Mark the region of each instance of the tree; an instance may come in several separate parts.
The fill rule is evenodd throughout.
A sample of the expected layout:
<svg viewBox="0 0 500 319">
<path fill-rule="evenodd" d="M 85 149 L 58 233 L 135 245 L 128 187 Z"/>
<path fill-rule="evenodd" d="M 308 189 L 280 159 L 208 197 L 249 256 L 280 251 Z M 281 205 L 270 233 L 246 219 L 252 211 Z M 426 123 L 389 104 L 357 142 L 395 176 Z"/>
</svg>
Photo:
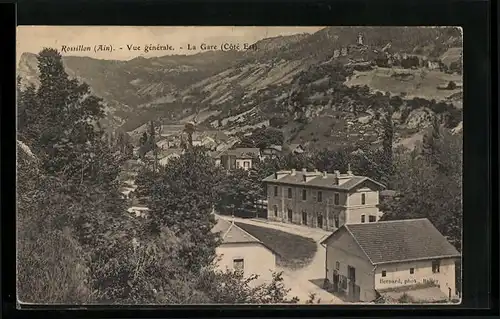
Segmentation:
<svg viewBox="0 0 500 319">
<path fill-rule="evenodd" d="M 437 145 L 437 141 L 441 140 L 442 134 L 442 129 L 437 116 L 434 116 L 432 120 L 432 125 L 430 129 L 424 135 L 422 143 L 422 155 L 426 156 L 428 160 L 432 160 L 433 154 L 438 153 Z"/>
<path fill-rule="evenodd" d="M 392 175 L 393 165 L 393 150 L 394 128 L 392 118 L 394 110 L 391 106 L 387 106 L 386 111 L 383 115 L 381 123 L 383 128 L 382 147 L 382 158 L 381 164 L 384 168 L 386 174 L 384 180 L 381 182 L 387 182 L 387 179 Z"/>
<path fill-rule="evenodd" d="M 129 218 L 124 214 L 125 207 L 118 190 L 117 176 L 124 158 L 110 149 L 109 144 L 103 131 L 98 124 L 104 114 L 101 100 L 92 95 L 87 85 L 69 78 L 65 72 L 60 53 L 53 49 L 43 49 L 38 56 L 38 64 L 40 72 L 40 87 L 35 91 L 31 89 L 20 94 L 20 102 L 28 112 L 23 124 L 21 137 L 25 137 L 38 161 L 39 183 L 30 197 L 23 196 L 19 203 L 21 208 L 18 213 L 24 222 L 19 225 L 24 247 L 36 247 L 35 239 L 27 234 L 27 230 L 43 239 L 48 237 L 47 244 L 53 245 L 62 240 L 67 242 L 66 247 L 58 246 L 44 247 L 44 252 L 55 251 L 58 259 L 48 255 L 43 256 L 50 264 L 43 271 L 48 277 L 53 269 L 62 269 L 66 271 L 63 283 L 66 288 L 60 295 L 73 295 L 81 302 L 91 299 L 95 301 L 107 294 L 108 287 L 105 283 L 117 278 L 115 274 L 123 274 L 118 268 L 113 268 L 113 258 L 118 258 L 117 252 L 126 251 L 131 244 L 134 226 Z M 32 255 L 32 250 L 23 250 L 19 257 L 25 263 Z M 81 290 L 76 290 L 83 282 L 90 292 L 82 296 Z M 67 259 L 58 254 L 59 250 L 76 257 Z M 71 265 L 79 267 L 84 270 L 72 269 Z M 75 271 L 74 277 L 66 275 Z M 18 282 L 22 286 L 30 283 Z M 32 209 L 23 209 L 28 205 Z M 79 284 L 70 280 L 79 280 Z M 19 280 L 27 280 L 26 276 Z M 58 272 L 52 272 L 55 277 Z"/>
<path fill-rule="evenodd" d="M 243 136 L 241 141 L 239 144 L 240 147 L 254 147 L 262 149 L 271 145 L 282 145 L 284 141 L 284 136 L 282 131 L 278 129 L 273 128 L 259 128 L 254 130 L 250 136 Z"/>
<path fill-rule="evenodd" d="M 16 214 L 17 236 L 17 287 L 19 300 L 23 302 L 52 303 L 80 303 L 90 301 L 89 281 L 88 268 L 86 264 L 86 254 L 75 239 L 68 221 L 68 208 L 76 204 L 69 201 L 67 196 L 61 196 L 61 191 L 66 186 L 59 179 L 41 175 L 38 160 L 24 143 L 18 141 L 17 210 Z"/>
<path fill-rule="evenodd" d="M 149 138 L 147 133 L 145 130 L 142 135 L 139 141 L 139 147 L 144 146 L 142 145 L 146 145 L 149 140 Z"/>
<path fill-rule="evenodd" d="M 158 174 L 158 178 L 146 184 L 138 184 L 139 193 L 147 196 L 146 205 L 151 211 L 151 229 L 158 233 L 162 227 L 168 227 L 177 237 L 189 233 L 191 242 L 195 245 L 190 253 L 189 267 L 198 269 L 204 265 L 209 264 L 214 259 L 216 238 L 211 231 L 216 222 L 211 212 L 219 196 L 219 185 L 221 170 L 217 168 L 202 148 L 193 146 L 178 158 L 171 161 Z M 138 179 L 137 183 L 142 182 Z"/>
<path fill-rule="evenodd" d="M 229 209 L 233 209 L 229 213 L 235 213 L 234 209 L 249 207 L 253 206 L 257 200 L 261 198 L 261 189 L 258 184 L 254 183 L 249 176 L 249 172 L 242 169 L 236 169 L 229 172 L 228 173 L 225 178 L 221 190 L 221 198 L 217 205 L 218 209 L 222 211 Z"/>
<path fill-rule="evenodd" d="M 394 187 L 400 195 L 395 199 L 390 201 L 384 211 L 383 219 L 428 218 L 448 239 L 459 251 L 461 250 L 462 210 L 462 144 L 460 136 L 443 131 L 441 136 L 423 156 L 415 152 L 411 154 L 406 153 L 398 154 L 396 161 L 396 168 L 392 180 Z"/>
</svg>

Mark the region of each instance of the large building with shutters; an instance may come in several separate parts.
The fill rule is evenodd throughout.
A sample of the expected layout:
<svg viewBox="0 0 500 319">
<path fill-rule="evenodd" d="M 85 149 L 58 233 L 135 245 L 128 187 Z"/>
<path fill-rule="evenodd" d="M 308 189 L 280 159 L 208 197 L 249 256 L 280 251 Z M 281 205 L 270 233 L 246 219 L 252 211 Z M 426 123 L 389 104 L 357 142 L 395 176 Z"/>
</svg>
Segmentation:
<svg viewBox="0 0 500 319">
<path fill-rule="evenodd" d="M 384 189 L 384 185 L 367 177 L 354 175 L 349 170 L 345 175 L 336 170 L 333 174 L 325 172 L 300 170 L 293 169 L 289 171 L 279 171 L 263 180 L 267 187 L 267 216 L 269 220 L 305 225 L 330 230 L 335 230 L 347 223 L 366 223 L 377 222 L 382 215 L 378 208 L 379 200 L 379 192 Z"/>
</svg>

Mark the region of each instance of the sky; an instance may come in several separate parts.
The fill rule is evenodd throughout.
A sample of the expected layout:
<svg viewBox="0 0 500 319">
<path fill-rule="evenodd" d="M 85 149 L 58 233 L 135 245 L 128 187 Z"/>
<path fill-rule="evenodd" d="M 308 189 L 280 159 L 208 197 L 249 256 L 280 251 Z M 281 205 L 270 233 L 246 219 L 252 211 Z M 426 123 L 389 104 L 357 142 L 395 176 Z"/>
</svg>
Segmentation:
<svg viewBox="0 0 500 319">
<path fill-rule="evenodd" d="M 301 33 L 314 33 L 324 27 L 210 27 L 202 26 L 176 27 L 114 26 L 19 26 L 17 30 L 17 62 L 23 52 L 37 53 L 45 47 L 57 48 L 60 52 L 64 46 L 68 47 L 81 45 L 90 47 L 91 52 L 61 52 L 62 55 L 81 56 L 88 56 L 101 59 L 122 60 L 129 60 L 139 56 L 148 57 L 178 54 L 193 54 L 201 52 L 201 44 L 216 45 L 218 50 L 225 43 L 243 47 L 245 43 L 251 44 L 268 37 L 291 35 Z M 144 47 L 150 45 L 172 46 L 173 50 L 150 51 L 145 54 Z M 95 50 L 101 44 L 114 48 L 112 52 Z M 141 47 L 137 50 L 130 50 L 129 46 Z M 196 50 L 187 50 L 188 43 L 192 49 L 196 45 Z"/>
</svg>

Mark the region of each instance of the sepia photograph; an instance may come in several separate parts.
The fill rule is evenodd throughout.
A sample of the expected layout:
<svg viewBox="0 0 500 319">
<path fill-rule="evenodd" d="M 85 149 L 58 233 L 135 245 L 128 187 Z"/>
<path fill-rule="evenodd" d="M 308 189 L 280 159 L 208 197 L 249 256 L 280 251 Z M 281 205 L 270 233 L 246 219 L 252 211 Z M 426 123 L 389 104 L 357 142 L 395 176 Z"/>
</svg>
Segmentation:
<svg viewBox="0 0 500 319">
<path fill-rule="evenodd" d="M 349 304 L 461 304 L 462 288 L 463 35 L 461 27 L 277 26 L 198 27 L 122 26 L 18 26 L 17 31 L 17 186 L 16 193 L 17 299 L 19 304 L 107 305 L 298 304 L 344 305 Z"/>
</svg>

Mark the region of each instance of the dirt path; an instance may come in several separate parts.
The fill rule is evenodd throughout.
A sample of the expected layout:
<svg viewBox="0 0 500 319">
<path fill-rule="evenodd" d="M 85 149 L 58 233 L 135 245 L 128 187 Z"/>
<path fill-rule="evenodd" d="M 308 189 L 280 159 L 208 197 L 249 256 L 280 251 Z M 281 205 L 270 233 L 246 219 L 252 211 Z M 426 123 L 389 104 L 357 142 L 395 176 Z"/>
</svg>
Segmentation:
<svg viewBox="0 0 500 319">
<path fill-rule="evenodd" d="M 326 255 L 325 248 L 318 243 L 332 233 L 319 229 L 298 225 L 281 223 L 258 219 L 246 219 L 234 217 L 234 220 L 236 222 L 244 223 L 261 227 L 270 228 L 313 239 L 317 244 L 317 251 L 311 263 L 305 267 L 297 270 L 292 270 L 284 268 L 278 268 L 278 270 L 283 271 L 283 277 L 285 286 L 290 289 L 290 296 L 297 296 L 302 303 L 308 300 L 311 293 L 315 294 L 317 299 L 321 299 L 321 304 L 342 304 L 344 302 L 335 296 L 322 289 L 310 280 L 321 284 L 325 276 L 325 261 Z M 218 217 L 231 220 L 233 217 L 225 216 Z"/>
</svg>

